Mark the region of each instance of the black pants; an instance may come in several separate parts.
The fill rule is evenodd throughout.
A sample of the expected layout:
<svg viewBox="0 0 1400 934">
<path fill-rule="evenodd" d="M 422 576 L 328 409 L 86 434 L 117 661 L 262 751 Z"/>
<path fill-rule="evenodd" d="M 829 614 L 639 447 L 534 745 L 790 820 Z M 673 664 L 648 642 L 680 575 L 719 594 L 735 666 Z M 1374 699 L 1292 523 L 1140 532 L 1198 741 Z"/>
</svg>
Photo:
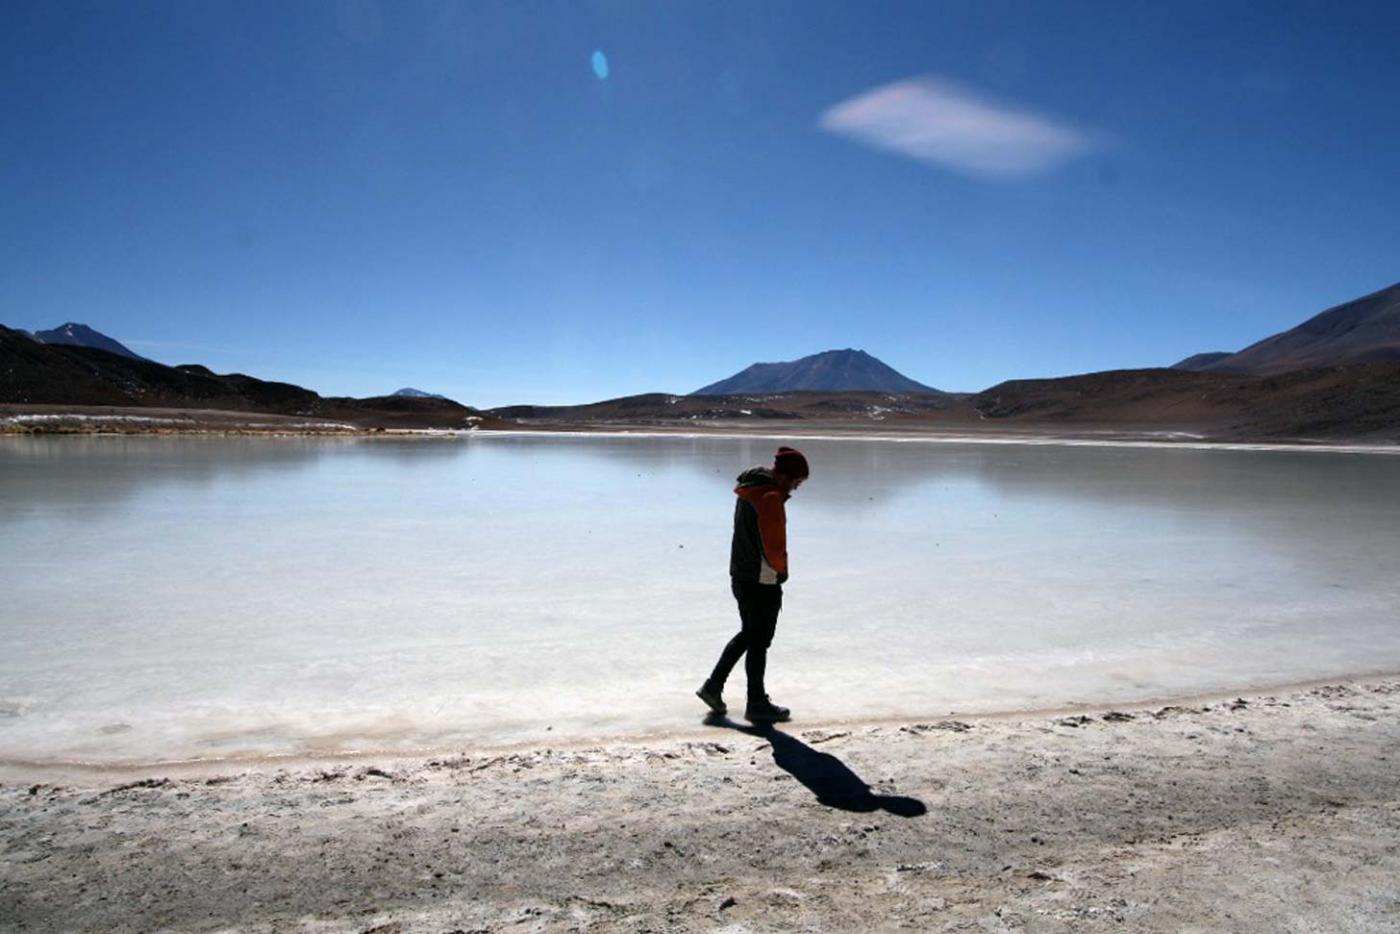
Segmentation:
<svg viewBox="0 0 1400 934">
<path fill-rule="evenodd" d="M 749 699 L 761 699 L 765 696 L 764 681 L 767 651 L 772 641 L 782 602 L 782 586 L 737 580 L 732 582 L 732 591 L 738 604 L 742 628 L 725 646 L 708 682 L 709 686 L 716 691 L 721 690 L 740 656 L 747 652 L 745 665 Z"/>
</svg>

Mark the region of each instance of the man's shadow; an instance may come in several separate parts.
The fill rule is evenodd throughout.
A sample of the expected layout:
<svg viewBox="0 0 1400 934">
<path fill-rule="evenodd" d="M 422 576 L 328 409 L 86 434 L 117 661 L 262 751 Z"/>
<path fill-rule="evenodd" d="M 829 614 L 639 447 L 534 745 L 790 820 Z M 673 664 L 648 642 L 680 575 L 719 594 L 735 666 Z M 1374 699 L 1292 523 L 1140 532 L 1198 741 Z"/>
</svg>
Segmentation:
<svg viewBox="0 0 1400 934">
<path fill-rule="evenodd" d="M 911 797 L 874 794 L 866 783 L 837 757 L 814 749 L 793 736 L 778 730 L 771 724 L 744 725 L 717 713 L 705 717 L 705 725 L 727 728 L 766 739 L 770 742 L 775 763 L 807 787 L 822 805 L 839 809 L 864 813 L 883 810 L 900 817 L 916 817 L 926 813 L 928 807 L 922 802 Z"/>
</svg>

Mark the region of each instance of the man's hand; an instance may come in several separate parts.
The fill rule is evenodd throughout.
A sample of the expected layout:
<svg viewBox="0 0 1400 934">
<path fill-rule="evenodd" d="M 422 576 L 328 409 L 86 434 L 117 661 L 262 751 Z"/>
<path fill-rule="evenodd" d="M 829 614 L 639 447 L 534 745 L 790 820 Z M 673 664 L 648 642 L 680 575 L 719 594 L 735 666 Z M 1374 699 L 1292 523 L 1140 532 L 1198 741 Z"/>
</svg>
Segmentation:
<svg viewBox="0 0 1400 934">
<path fill-rule="evenodd" d="M 788 578 L 788 574 L 785 572 L 780 572 L 777 576 L 777 581 L 779 585 L 785 583 Z"/>
</svg>

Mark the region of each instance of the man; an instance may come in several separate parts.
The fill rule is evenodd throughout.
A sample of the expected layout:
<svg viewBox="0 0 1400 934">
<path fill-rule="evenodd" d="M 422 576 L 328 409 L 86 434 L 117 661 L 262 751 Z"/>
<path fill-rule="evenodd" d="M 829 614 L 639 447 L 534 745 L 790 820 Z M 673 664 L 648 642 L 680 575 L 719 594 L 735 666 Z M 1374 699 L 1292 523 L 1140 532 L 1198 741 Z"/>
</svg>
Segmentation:
<svg viewBox="0 0 1400 934">
<path fill-rule="evenodd" d="M 738 603 L 742 629 L 726 644 L 712 673 L 696 694 L 718 715 L 728 712 L 722 697 L 724 683 L 740 657 L 746 653 L 747 691 L 746 720 L 767 722 L 790 720 L 790 710 L 772 703 L 764 689 L 767 650 L 772 640 L 782 600 L 782 585 L 788 578 L 785 503 L 792 493 L 809 475 L 808 465 L 803 453 L 786 446 L 777 449 L 772 469 L 756 466 L 739 474 L 730 561 L 731 589 Z"/>
</svg>

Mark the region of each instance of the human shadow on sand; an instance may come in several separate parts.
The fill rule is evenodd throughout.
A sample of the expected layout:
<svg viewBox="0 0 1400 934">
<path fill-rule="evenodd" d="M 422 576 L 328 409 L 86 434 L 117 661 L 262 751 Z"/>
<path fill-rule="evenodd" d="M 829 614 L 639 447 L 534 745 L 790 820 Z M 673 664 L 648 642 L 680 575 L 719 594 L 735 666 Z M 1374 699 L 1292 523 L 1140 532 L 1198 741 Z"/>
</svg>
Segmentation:
<svg viewBox="0 0 1400 934">
<path fill-rule="evenodd" d="M 818 751 L 791 735 L 778 730 L 770 724 L 748 725 L 736 722 L 725 716 L 713 714 L 704 719 L 706 725 L 727 728 L 765 739 L 770 743 L 775 763 L 809 789 L 821 804 L 843 810 L 866 813 L 881 810 L 902 817 L 916 817 L 926 813 L 927 806 L 918 799 L 902 796 L 874 794 L 867 783 L 836 756 Z"/>
</svg>

